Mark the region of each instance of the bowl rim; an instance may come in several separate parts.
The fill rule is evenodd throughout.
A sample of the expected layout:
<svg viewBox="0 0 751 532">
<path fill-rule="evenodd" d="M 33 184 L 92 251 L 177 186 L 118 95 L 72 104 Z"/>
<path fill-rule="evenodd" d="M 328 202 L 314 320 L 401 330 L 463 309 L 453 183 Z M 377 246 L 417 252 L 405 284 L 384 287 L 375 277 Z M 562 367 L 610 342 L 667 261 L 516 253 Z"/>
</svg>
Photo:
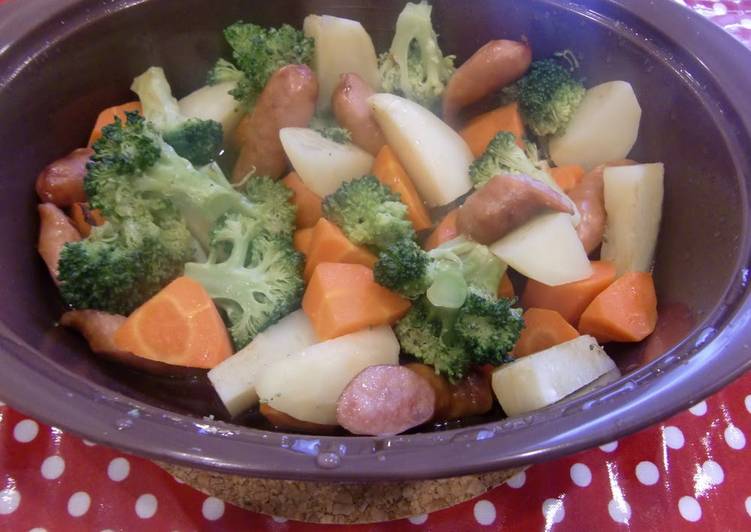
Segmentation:
<svg viewBox="0 0 751 532">
<path fill-rule="evenodd" d="M 0 322 L 0 395 L 8 404 L 45 423 L 60 427 L 96 442 L 107 444 L 145 457 L 241 475 L 290 479 L 367 481 L 436 478 L 496 470 L 551 459 L 616 439 L 663 419 L 703 399 L 751 367 L 751 341 L 742 332 L 751 325 L 751 295 L 747 280 L 751 255 L 751 242 L 741 242 L 735 273 L 722 300 L 687 339 L 673 349 L 620 380 L 583 397 L 546 408 L 526 416 L 452 430 L 382 438 L 362 437 L 324 437 L 270 432 L 175 413 L 140 402 L 50 366 L 35 350 Z M 751 86 L 751 53 L 738 41 L 708 20 L 671 0 L 608 0 L 595 3 L 588 0 L 540 0 L 546 4 L 558 6 L 613 28 L 613 21 L 604 12 L 636 18 L 676 48 L 690 29 L 704 36 L 678 47 L 706 69 L 705 75 L 720 89 L 734 114 L 726 140 L 731 146 L 735 165 L 740 171 L 744 225 L 748 226 L 751 159 L 739 149 L 751 140 L 751 104 L 743 88 Z M 0 81 L 0 90 L 11 81 L 18 70 L 5 70 L 4 62 L 19 70 L 34 57 L 23 57 L 25 46 L 38 53 L 86 25 L 112 13 L 154 0 L 60 0 L 51 7 L 43 0 L 29 0 L 0 5 L 0 71 L 12 72 Z M 716 109 L 713 116 L 719 123 L 730 123 L 730 116 Z M 636 39 L 622 23 L 617 29 L 627 38 Z"/>
</svg>

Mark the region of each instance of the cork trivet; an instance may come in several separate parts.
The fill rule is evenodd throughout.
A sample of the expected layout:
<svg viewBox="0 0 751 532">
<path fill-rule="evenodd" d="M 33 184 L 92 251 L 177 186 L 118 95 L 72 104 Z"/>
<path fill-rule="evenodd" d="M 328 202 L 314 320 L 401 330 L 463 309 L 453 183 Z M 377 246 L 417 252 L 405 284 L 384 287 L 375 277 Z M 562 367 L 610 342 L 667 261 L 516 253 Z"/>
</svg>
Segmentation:
<svg viewBox="0 0 751 532">
<path fill-rule="evenodd" d="M 518 468 L 489 473 L 434 480 L 368 483 L 330 483 L 247 478 L 243 476 L 221 474 L 165 463 L 157 463 L 175 477 L 202 492 L 251 511 L 305 522 L 335 524 L 350 524 L 388 521 L 436 511 L 476 497 L 501 484 L 525 468 Z"/>
</svg>

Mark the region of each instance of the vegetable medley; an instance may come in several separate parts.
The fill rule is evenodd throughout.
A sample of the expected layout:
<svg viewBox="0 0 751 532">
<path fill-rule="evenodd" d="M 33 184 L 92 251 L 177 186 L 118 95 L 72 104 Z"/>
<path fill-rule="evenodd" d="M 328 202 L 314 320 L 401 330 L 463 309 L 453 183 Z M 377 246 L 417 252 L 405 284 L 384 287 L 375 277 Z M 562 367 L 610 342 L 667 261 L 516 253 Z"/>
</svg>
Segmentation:
<svg viewBox="0 0 751 532">
<path fill-rule="evenodd" d="M 164 70 L 155 65 L 134 79 L 131 88 L 138 99 L 101 111 L 88 144 L 46 167 L 36 181 L 40 219 L 39 250 L 68 308 L 60 323 L 79 330 L 96 353 L 150 371 L 182 366 L 204 369 L 231 417 L 256 409 L 276 428 L 297 432 L 393 435 L 425 424 L 486 414 L 497 401 L 506 415 L 521 415 L 620 376 L 601 343 L 642 341 L 654 330 L 658 313 L 651 271 L 662 210 L 664 165 L 625 160 L 637 140 L 641 110 L 630 83 L 617 80 L 586 88 L 571 50 L 535 60 L 527 41 L 492 40 L 460 65 L 441 50 L 428 3 L 407 4 L 397 21 L 391 47 L 379 55 L 360 22 L 329 16 L 308 15 L 302 29 L 237 22 L 223 31 L 232 55 L 217 60 L 204 86 L 177 100 Z"/>
</svg>

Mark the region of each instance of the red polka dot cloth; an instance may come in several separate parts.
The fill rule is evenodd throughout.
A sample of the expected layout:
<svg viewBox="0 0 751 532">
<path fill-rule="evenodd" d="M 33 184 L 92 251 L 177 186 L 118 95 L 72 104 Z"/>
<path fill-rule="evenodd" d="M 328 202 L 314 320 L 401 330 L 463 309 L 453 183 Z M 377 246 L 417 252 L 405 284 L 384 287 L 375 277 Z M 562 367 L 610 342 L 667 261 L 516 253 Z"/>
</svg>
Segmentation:
<svg viewBox="0 0 751 532">
<path fill-rule="evenodd" d="M 345 527 L 349 530 L 384 532 L 410 530 L 435 532 L 480 529 L 577 531 L 586 530 L 751 530 L 751 443 L 751 373 L 710 398 L 661 424 L 617 441 L 550 463 L 535 466 L 481 497 L 440 512 L 382 524 Z M 218 530 L 286 531 L 297 532 L 328 530 L 333 527 L 292 522 L 248 512 L 206 496 L 182 484 L 151 462 L 82 440 L 53 427 L 44 426 L 0 403 L 0 530 L 20 531 L 147 530 L 209 531 Z M 707 16 L 751 47 L 751 0 L 677 0 Z"/>
</svg>

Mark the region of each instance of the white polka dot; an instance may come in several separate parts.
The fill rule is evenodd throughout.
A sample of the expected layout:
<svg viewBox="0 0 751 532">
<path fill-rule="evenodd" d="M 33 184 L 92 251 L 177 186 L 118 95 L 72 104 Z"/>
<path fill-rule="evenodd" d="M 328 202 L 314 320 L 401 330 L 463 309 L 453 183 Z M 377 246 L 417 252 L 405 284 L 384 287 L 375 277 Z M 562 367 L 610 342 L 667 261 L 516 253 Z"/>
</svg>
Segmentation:
<svg viewBox="0 0 751 532">
<path fill-rule="evenodd" d="M 27 532 L 47 532 L 47 529 L 40 527 L 35 527 L 31 529 Z"/>
<path fill-rule="evenodd" d="M 45 479 L 52 480 L 59 478 L 63 473 L 65 469 L 65 462 L 63 458 L 57 455 L 53 455 L 48 457 L 42 462 L 40 470 L 41 470 L 41 474 Z"/>
<path fill-rule="evenodd" d="M 68 500 L 67 509 L 68 513 L 73 517 L 80 517 L 84 515 L 88 512 L 91 503 L 91 499 L 88 493 L 80 491 L 73 494 Z"/>
<path fill-rule="evenodd" d="M 578 486 L 582 487 L 586 487 L 590 485 L 592 479 L 592 475 L 590 470 L 588 466 L 584 464 L 580 463 L 576 463 L 571 466 L 570 471 L 570 476 L 573 482 Z"/>
<path fill-rule="evenodd" d="M 272 516 L 272 520 L 277 523 L 283 523 L 287 522 L 287 518 L 282 517 L 278 516 Z"/>
<path fill-rule="evenodd" d="M 644 485 L 653 485 L 657 483 L 659 479 L 659 471 L 655 464 L 649 461 L 642 461 L 636 465 L 635 472 L 636 476 L 640 483 Z"/>
<path fill-rule="evenodd" d="M 0 401 L 0 407 L 6 406 L 6 402 L 5 404 L 1 399 Z"/>
<path fill-rule="evenodd" d="M 611 499 L 608 504 L 608 512 L 612 520 L 619 523 L 627 524 L 631 516 L 631 509 L 629 504 L 624 500 L 618 501 Z"/>
<path fill-rule="evenodd" d="M 743 28 L 750 29 L 751 29 L 751 19 L 747 18 L 743 18 L 745 19 L 741 19 L 740 24 Z"/>
<path fill-rule="evenodd" d="M 746 441 L 745 436 L 742 431 L 733 425 L 729 425 L 724 432 L 724 438 L 728 446 L 735 450 L 739 450 L 745 447 Z"/>
<path fill-rule="evenodd" d="M 95 443 L 89 440 L 85 439 L 82 440 L 83 444 L 90 447 L 96 445 Z"/>
<path fill-rule="evenodd" d="M 138 516 L 143 519 L 147 519 L 153 517 L 157 511 L 158 503 L 157 499 L 153 494 L 147 493 L 139 496 L 135 504 L 135 511 Z"/>
<path fill-rule="evenodd" d="M 707 411 L 707 405 L 706 401 L 702 401 L 688 409 L 690 413 L 696 416 L 703 416 Z"/>
<path fill-rule="evenodd" d="M 509 478 L 505 483 L 510 487 L 516 489 L 521 488 L 525 484 L 526 480 L 526 472 L 522 471 Z"/>
<path fill-rule="evenodd" d="M 745 499 L 745 508 L 748 515 L 751 516 L 751 496 L 750 496 Z"/>
<path fill-rule="evenodd" d="M 408 518 L 409 522 L 415 525 L 420 525 L 424 524 L 427 520 L 429 515 L 425 514 L 420 514 L 418 515 L 412 516 Z"/>
<path fill-rule="evenodd" d="M 39 431 L 39 427 L 37 423 L 30 419 L 24 419 L 15 425 L 13 433 L 16 440 L 22 443 L 28 443 L 35 439 Z"/>
<path fill-rule="evenodd" d="M 15 489 L 11 488 L 7 488 L 0 491 L 0 515 L 7 515 L 12 513 L 19 507 L 21 500 L 21 494 Z"/>
<path fill-rule="evenodd" d="M 542 505 L 542 513 L 546 522 L 546 526 L 552 523 L 559 523 L 565 518 L 565 510 L 563 506 L 563 501 L 558 499 L 549 498 L 544 501 Z"/>
<path fill-rule="evenodd" d="M 600 446 L 598 447 L 603 451 L 609 453 L 614 451 L 616 450 L 618 446 L 618 442 L 616 441 L 612 441 L 614 442 L 607 443 Z"/>
<path fill-rule="evenodd" d="M 685 443 L 685 439 L 683 434 L 681 430 L 674 426 L 666 426 L 663 430 L 663 437 L 666 445 L 672 449 L 681 449 Z"/>
<path fill-rule="evenodd" d="M 202 513 L 204 518 L 210 521 L 216 521 L 223 516 L 225 509 L 224 501 L 214 497 L 207 497 L 202 504 Z"/>
<path fill-rule="evenodd" d="M 702 473 L 712 485 L 717 485 L 721 484 L 724 480 L 724 472 L 721 466 L 716 462 L 711 460 L 707 460 L 702 465 Z"/>
<path fill-rule="evenodd" d="M 494 505 L 489 501 L 485 500 L 481 500 L 474 504 L 473 512 L 476 522 L 482 525 L 490 525 L 496 520 L 496 510 Z"/>
<path fill-rule="evenodd" d="M 727 15 L 728 11 L 727 7 L 722 3 L 718 2 L 713 5 L 713 11 L 715 15 L 720 16 Z"/>
<path fill-rule="evenodd" d="M 678 507 L 680 515 L 686 520 L 692 522 L 696 522 L 701 518 L 702 512 L 701 507 L 695 498 L 688 496 L 684 496 L 679 499 Z"/>
<path fill-rule="evenodd" d="M 101 531 L 99 532 L 116 532 L 112 529 L 105 529 Z"/>
<path fill-rule="evenodd" d="M 130 469 L 130 465 L 128 460 L 122 457 L 117 457 L 110 461 L 108 465 L 107 472 L 108 477 L 113 481 L 118 482 L 122 481 L 129 476 Z"/>
</svg>

